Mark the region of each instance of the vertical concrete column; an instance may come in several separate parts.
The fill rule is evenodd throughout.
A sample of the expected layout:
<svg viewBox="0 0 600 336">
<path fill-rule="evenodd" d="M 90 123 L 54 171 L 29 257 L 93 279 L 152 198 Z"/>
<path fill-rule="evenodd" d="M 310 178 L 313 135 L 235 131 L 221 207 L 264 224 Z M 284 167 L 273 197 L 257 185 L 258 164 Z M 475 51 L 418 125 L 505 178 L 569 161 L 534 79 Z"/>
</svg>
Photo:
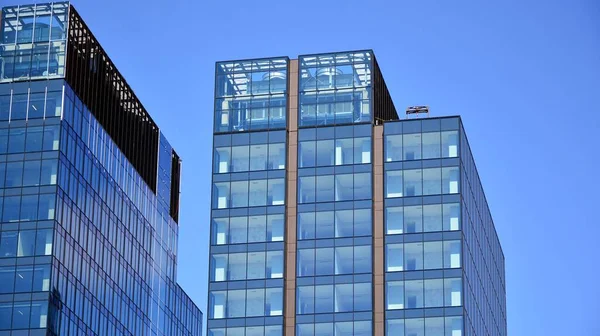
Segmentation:
<svg viewBox="0 0 600 336">
<path fill-rule="evenodd" d="M 288 82 L 289 97 L 287 109 L 287 136 L 287 171 L 286 188 L 287 192 L 286 205 L 286 225 L 285 248 L 285 270 L 284 279 L 285 283 L 284 334 L 286 336 L 295 336 L 296 277 L 297 231 L 297 169 L 298 137 L 298 60 L 290 60 Z"/>
<path fill-rule="evenodd" d="M 383 158 L 384 154 L 383 125 L 374 126 L 373 135 L 373 204 L 374 202 L 373 210 L 374 214 L 373 221 L 373 313 L 374 317 L 373 322 L 373 335 L 378 336 L 384 336 L 385 318 L 384 275 L 384 177 Z"/>
</svg>

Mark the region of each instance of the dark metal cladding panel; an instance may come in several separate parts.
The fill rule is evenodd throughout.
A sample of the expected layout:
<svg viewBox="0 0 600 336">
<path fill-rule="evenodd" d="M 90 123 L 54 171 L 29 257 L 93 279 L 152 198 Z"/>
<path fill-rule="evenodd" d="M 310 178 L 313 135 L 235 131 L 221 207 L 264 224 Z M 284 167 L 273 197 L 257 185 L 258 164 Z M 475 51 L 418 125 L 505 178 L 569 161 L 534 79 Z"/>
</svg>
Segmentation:
<svg viewBox="0 0 600 336">
<path fill-rule="evenodd" d="M 178 223 L 179 205 L 180 181 L 180 176 L 181 162 L 179 156 L 173 149 L 172 154 L 172 168 L 171 172 L 170 205 L 170 214 L 173 219 Z"/>
<path fill-rule="evenodd" d="M 74 8 L 70 5 L 67 51 L 66 80 L 77 95 L 88 108 L 154 193 L 156 192 L 158 161 L 159 129 L 125 80 Z"/>
<path fill-rule="evenodd" d="M 373 106 L 374 120 L 376 124 L 383 121 L 394 120 L 398 120 L 399 118 L 392 99 L 384 80 L 375 56 L 373 54 Z"/>
</svg>

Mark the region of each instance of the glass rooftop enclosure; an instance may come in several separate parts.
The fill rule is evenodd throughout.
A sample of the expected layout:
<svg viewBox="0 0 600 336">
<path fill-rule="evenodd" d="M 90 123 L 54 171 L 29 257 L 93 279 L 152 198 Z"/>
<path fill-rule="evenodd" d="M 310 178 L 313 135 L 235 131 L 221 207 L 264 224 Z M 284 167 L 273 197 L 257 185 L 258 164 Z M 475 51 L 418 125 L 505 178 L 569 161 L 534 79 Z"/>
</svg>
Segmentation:
<svg viewBox="0 0 600 336">
<path fill-rule="evenodd" d="M 298 119 L 300 127 L 362 123 L 373 123 L 375 119 L 390 120 L 398 119 L 397 115 L 372 51 L 371 50 L 312 55 L 302 55 L 298 57 L 298 83 L 294 83 L 298 88 L 299 100 Z M 289 72 L 290 59 L 286 57 L 275 58 L 218 62 L 216 66 L 215 111 L 215 133 L 255 130 L 263 130 L 286 129 L 286 110 L 288 102 Z M 375 110 L 377 115 L 373 116 L 375 95 L 381 95 L 386 104 Z"/>
<path fill-rule="evenodd" d="M 4 7 L 2 11 L 2 33 L 0 43 L 0 82 L 63 77 L 65 72 L 65 58 L 69 2 L 55 2 L 57 3 L 20 6 Z"/>
</svg>

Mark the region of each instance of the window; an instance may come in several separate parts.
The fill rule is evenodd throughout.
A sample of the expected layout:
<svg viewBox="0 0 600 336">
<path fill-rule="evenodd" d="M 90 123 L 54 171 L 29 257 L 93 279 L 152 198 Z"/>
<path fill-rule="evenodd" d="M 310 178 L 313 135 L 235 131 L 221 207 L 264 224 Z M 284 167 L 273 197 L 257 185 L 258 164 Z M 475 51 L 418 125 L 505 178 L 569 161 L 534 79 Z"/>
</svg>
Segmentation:
<svg viewBox="0 0 600 336">
<path fill-rule="evenodd" d="M 458 157 L 458 131 L 445 131 L 441 133 L 442 149 L 442 157 L 446 158 L 447 157 L 449 158 L 454 157 Z"/>
<path fill-rule="evenodd" d="M 388 135 L 384 138 L 386 138 L 385 148 L 386 154 L 386 162 L 397 161 L 401 161 L 403 157 L 402 154 L 402 135 Z"/>
<path fill-rule="evenodd" d="M 415 134 L 403 134 L 403 154 L 404 160 L 417 160 L 421 159 L 421 133 Z"/>
<path fill-rule="evenodd" d="M 386 244 L 386 272 L 390 272 L 403 271 L 404 269 L 404 253 L 403 244 Z"/>
<path fill-rule="evenodd" d="M 432 132 L 430 133 L 422 133 L 422 158 L 424 159 L 441 158 L 440 132 Z"/>
<path fill-rule="evenodd" d="M 386 171 L 386 178 L 385 182 L 386 192 L 386 198 L 403 197 L 402 176 L 402 171 Z"/>
<path fill-rule="evenodd" d="M 459 171 L 458 167 L 443 167 L 442 170 L 442 193 L 447 194 L 454 194 L 459 192 Z"/>
</svg>

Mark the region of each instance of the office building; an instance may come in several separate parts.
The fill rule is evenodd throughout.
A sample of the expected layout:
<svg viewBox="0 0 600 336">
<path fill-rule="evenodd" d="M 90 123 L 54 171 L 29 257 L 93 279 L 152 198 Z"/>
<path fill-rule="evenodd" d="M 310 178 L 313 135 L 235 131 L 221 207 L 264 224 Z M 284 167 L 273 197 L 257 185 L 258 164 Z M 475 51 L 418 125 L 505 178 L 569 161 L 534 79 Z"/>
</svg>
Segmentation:
<svg viewBox="0 0 600 336">
<path fill-rule="evenodd" d="M 360 335 L 417 336 L 506 335 L 504 258 L 469 147 L 460 117 L 416 118 L 400 117 L 394 106 L 373 51 L 363 50 L 300 56 L 295 60 L 285 57 L 219 62 L 216 66 L 210 260 L 207 331 L 209 336 L 299 336 Z"/>
<path fill-rule="evenodd" d="M 67 1 L 32 5 L 3 7 L 1 16 L 0 69 L 0 336 L 42 335 L 201 335 L 202 314 L 176 282 L 180 159 L 74 8 Z"/>
</svg>

